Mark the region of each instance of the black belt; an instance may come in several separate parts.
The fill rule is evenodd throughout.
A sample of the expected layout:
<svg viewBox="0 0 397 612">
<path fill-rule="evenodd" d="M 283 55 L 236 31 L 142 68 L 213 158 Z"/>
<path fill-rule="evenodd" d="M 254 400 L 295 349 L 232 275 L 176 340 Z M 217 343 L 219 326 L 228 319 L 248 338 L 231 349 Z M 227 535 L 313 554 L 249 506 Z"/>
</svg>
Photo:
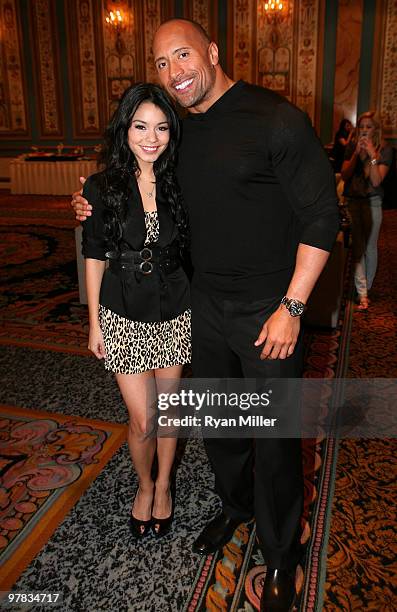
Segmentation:
<svg viewBox="0 0 397 612">
<path fill-rule="evenodd" d="M 168 274 L 180 267 L 181 263 L 179 253 L 179 244 L 172 244 L 165 247 L 151 246 L 145 247 L 139 251 L 130 250 L 122 252 L 114 251 L 110 251 L 106 253 L 106 258 L 109 259 L 109 267 L 114 273 L 129 272 L 137 272 L 146 275 L 151 274 L 156 268 L 163 273 Z"/>
</svg>

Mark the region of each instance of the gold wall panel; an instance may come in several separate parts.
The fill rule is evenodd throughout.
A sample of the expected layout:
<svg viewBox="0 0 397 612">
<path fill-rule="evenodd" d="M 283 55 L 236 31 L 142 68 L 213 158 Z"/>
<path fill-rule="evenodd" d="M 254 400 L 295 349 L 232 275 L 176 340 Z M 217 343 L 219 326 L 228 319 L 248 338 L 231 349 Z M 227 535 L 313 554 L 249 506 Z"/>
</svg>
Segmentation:
<svg viewBox="0 0 397 612">
<path fill-rule="evenodd" d="M 319 40 L 322 44 L 323 29 L 321 0 L 290 0 L 284 4 L 282 13 L 270 16 L 264 12 L 264 2 L 260 0 L 231 0 L 228 5 L 230 16 L 228 34 L 228 71 L 235 80 L 242 79 L 271 89 L 286 97 L 309 114 L 313 122 L 316 118 L 317 100 L 321 87 L 321 71 L 322 52 L 319 48 Z"/>
<path fill-rule="evenodd" d="M 234 80 L 242 79 L 251 82 L 255 82 L 255 76 L 256 54 L 255 50 L 256 44 L 256 3 L 251 0 L 233 0 L 229 2 L 228 11 L 229 15 L 228 40 L 229 51 L 228 56 L 228 71 Z"/>
<path fill-rule="evenodd" d="M 109 118 L 117 107 L 118 101 L 124 90 L 135 82 L 143 79 L 142 67 L 138 57 L 137 46 L 138 17 L 135 7 L 136 3 L 131 0 L 116 4 L 103 0 L 102 5 L 102 17 L 101 21 L 102 27 L 104 62 L 106 85 L 104 92 L 106 109 L 105 119 Z M 106 23 L 105 18 L 108 10 L 114 10 L 117 8 L 121 9 L 124 20 L 122 28 L 118 29 Z"/>
<path fill-rule="evenodd" d="M 209 0 L 185 0 L 184 5 L 184 16 L 197 22 L 201 25 L 212 39 L 217 42 L 218 40 L 218 2 Z"/>
<path fill-rule="evenodd" d="M 393 0 L 378 1 L 377 9 L 377 19 L 373 57 L 371 104 L 372 108 L 378 110 L 382 120 L 384 135 L 387 138 L 397 139 L 397 3 Z"/>
<path fill-rule="evenodd" d="M 162 21 L 161 2 L 160 0 L 143 0 L 143 36 L 140 37 L 143 44 L 143 53 L 145 61 L 145 80 L 153 82 L 157 80 L 157 75 L 154 64 L 152 44 L 154 34 Z"/>
<path fill-rule="evenodd" d="M 357 112 L 360 60 L 361 42 L 363 15 L 363 0 L 339 0 L 338 11 L 335 75 L 333 121 L 333 134 L 338 129 L 340 121 L 344 118 L 348 119 L 355 125 Z"/>
<path fill-rule="evenodd" d="M 69 71 L 70 75 L 72 95 L 72 108 L 74 123 L 74 137 L 79 138 L 90 138 L 102 135 L 103 128 L 102 113 L 102 104 L 99 95 L 100 86 L 99 75 L 103 75 L 103 68 L 100 61 L 101 42 L 98 31 L 98 20 L 102 17 L 96 0 L 68 0 L 65 6 L 68 30 Z"/>
<path fill-rule="evenodd" d="M 317 111 L 317 100 L 321 95 L 322 51 L 321 46 L 323 39 L 323 24 L 321 20 L 323 16 L 320 5 L 320 0 L 300 0 L 297 4 L 296 12 L 297 26 L 294 51 L 296 59 L 296 74 L 293 86 L 293 102 L 310 116 L 313 122 L 317 125 L 319 117 Z"/>
<path fill-rule="evenodd" d="M 40 132 L 42 138 L 63 137 L 63 120 L 61 90 L 59 81 L 60 69 L 59 64 L 58 31 L 55 13 L 55 4 L 50 0 L 36 0 L 30 3 L 30 12 L 31 36 L 34 43 L 34 54 L 36 69 L 34 73 L 36 80 L 37 101 L 40 115 Z"/>
<path fill-rule="evenodd" d="M 0 0 L 0 133 L 10 139 L 29 138 L 29 128 L 26 104 L 26 95 L 24 79 L 24 69 L 22 55 L 22 32 L 20 20 L 20 6 L 18 0 Z"/>
<path fill-rule="evenodd" d="M 255 73 L 255 82 L 292 100 L 292 85 L 294 65 L 294 4 L 290 2 L 284 13 L 270 17 L 265 14 L 262 8 L 263 3 L 257 2 L 257 63 Z"/>
</svg>

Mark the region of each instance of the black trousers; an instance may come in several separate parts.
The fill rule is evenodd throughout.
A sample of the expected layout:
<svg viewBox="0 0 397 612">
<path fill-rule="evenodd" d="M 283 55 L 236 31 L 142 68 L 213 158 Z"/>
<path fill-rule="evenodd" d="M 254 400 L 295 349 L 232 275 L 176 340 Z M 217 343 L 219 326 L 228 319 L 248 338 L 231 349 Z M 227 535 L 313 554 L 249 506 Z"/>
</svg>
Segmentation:
<svg viewBox="0 0 397 612">
<path fill-rule="evenodd" d="M 205 438 L 206 450 L 216 478 L 216 490 L 222 501 L 224 512 L 233 518 L 247 520 L 255 516 L 259 542 L 268 567 L 289 569 L 297 564 L 301 555 L 300 537 L 303 506 L 303 484 L 301 440 L 297 438 L 263 438 L 249 439 Z M 302 343 L 300 339 L 293 355 L 285 360 L 259 360 L 261 347 L 255 347 L 254 343 L 264 322 L 277 308 L 282 296 L 251 303 L 231 301 L 209 295 L 192 286 L 192 317 L 193 375 L 198 378 L 299 378 L 302 373 Z"/>
</svg>

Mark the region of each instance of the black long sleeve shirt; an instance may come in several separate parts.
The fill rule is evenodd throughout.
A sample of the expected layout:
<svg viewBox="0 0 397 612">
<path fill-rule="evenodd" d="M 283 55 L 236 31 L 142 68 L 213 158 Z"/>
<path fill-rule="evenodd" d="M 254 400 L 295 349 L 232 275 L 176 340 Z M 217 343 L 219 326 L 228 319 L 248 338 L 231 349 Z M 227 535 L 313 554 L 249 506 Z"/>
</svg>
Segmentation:
<svg viewBox="0 0 397 612">
<path fill-rule="evenodd" d="M 326 155 L 306 115 L 282 97 L 269 90 L 238 81 L 203 114 L 190 114 L 183 122 L 183 136 L 179 157 L 178 176 L 189 215 L 195 283 L 207 291 L 235 299 L 254 300 L 281 294 L 286 291 L 294 269 L 298 244 L 302 243 L 330 251 L 339 226 L 334 176 Z"/>
<path fill-rule="evenodd" d="M 170 320 L 182 314 L 190 305 L 189 283 L 182 266 L 162 278 L 156 265 L 152 273 L 145 275 L 130 272 L 115 274 L 110 267 L 105 270 L 101 285 L 99 302 L 102 306 L 123 317 L 134 321 L 147 322 L 156 322 Z M 93 214 L 83 222 L 82 252 L 84 257 L 105 261 L 107 250 L 112 249 L 106 241 L 103 174 L 99 173 L 90 176 L 84 186 L 83 195 L 93 206 Z M 122 236 L 119 246 L 120 252 L 140 250 L 144 248 L 147 233 L 142 200 L 135 177 L 132 173 L 128 185 L 129 198 L 126 218 L 122 225 Z M 173 243 L 179 234 L 168 204 L 162 194 L 161 183 L 157 183 L 156 203 L 159 222 L 159 237 L 154 246 L 165 247 Z"/>
</svg>

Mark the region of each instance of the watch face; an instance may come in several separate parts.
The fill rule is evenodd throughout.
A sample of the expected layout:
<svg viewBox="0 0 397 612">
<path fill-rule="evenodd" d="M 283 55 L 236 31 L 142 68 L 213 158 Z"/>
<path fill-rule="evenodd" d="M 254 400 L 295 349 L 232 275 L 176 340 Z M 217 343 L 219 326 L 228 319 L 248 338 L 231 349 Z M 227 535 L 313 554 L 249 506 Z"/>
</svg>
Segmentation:
<svg viewBox="0 0 397 612">
<path fill-rule="evenodd" d="M 304 313 L 305 308 L 305 304 L 304 304 L 298 300 L 291 299 L 284 296 L 281 301 L 281 303 L 285 305 L 287 309 L 291 316 L 295 317 L 300 316 Z"/>
<path fill-rule="evenodd" d="M 304 305 L 297 301 L 291 299 L 289 309 L 291 315 L 296 317 L 302 315 L 304 310 Z"/>
</svg>

